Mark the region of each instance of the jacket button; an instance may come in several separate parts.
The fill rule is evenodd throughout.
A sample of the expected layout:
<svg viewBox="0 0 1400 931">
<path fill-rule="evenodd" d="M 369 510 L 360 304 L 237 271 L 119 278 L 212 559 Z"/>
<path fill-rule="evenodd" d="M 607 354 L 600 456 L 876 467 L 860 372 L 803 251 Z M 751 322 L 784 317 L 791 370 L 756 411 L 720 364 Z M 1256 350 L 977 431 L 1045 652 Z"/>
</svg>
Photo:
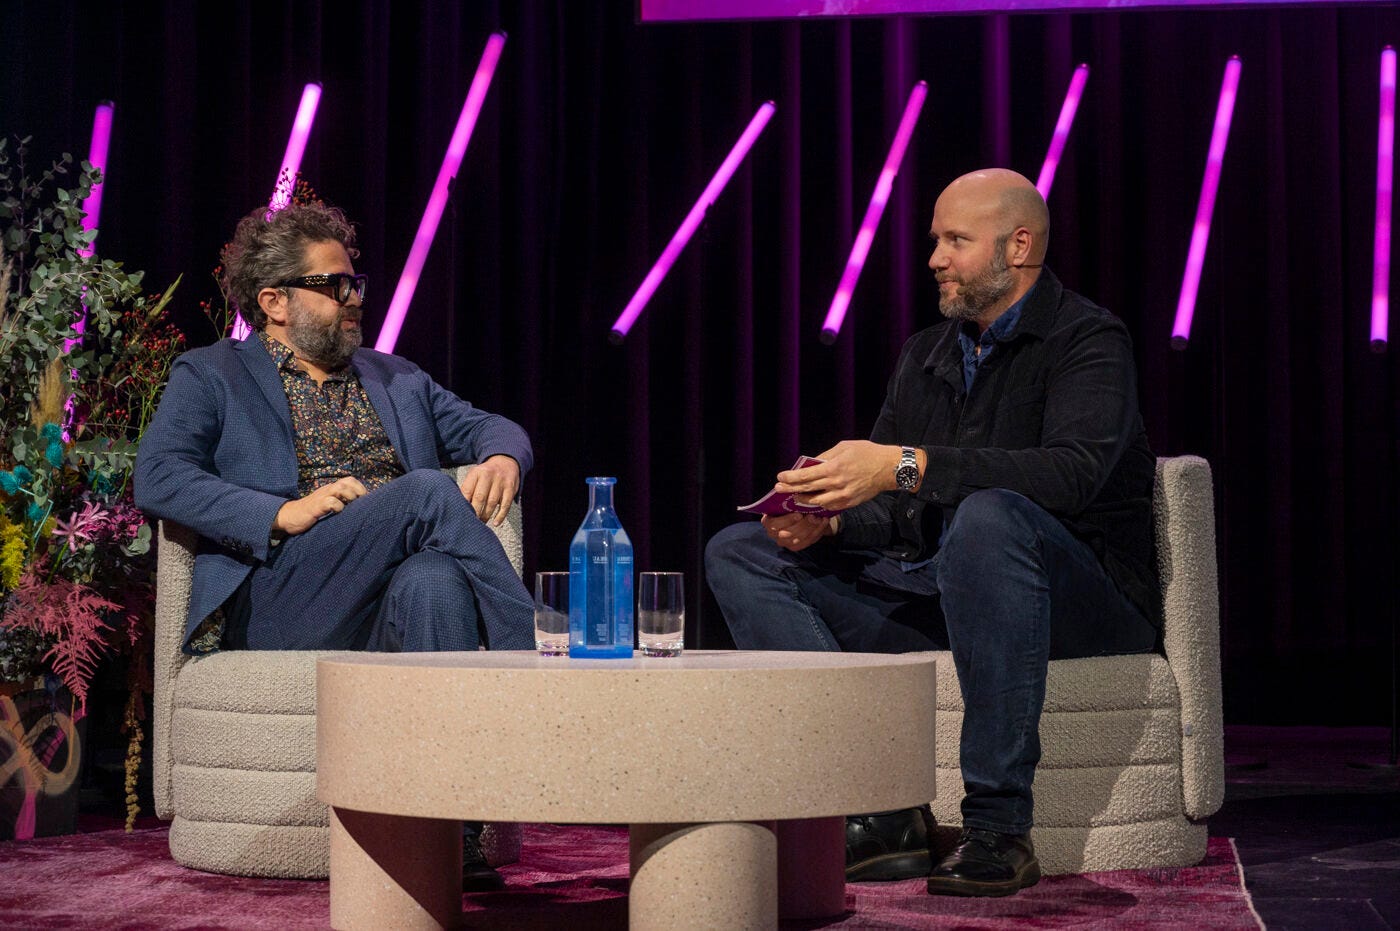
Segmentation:
<svg viewBox="0 0 1400 931">
<path fill-rule="evenodd" d="M 930 499 L 936 501 L 940 500 L 940 496 L 938 492 L 934 491 L 930 491 Z"/>
<path fill-rule="evenodd" d="M 915 509 L 911 506 L 906 512 L 906 517 L 912 519 L 915 514 Z"/>
</svg>

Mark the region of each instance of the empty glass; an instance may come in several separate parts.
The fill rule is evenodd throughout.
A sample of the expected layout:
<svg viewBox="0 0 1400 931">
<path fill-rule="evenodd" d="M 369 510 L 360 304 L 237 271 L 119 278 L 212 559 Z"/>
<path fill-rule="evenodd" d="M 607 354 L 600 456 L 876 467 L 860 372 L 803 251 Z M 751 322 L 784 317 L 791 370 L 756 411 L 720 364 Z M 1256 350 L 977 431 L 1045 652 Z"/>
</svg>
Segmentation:
<svg viewBox="0 0 1400 931">
<path fill-rule="evenodd" d="M 683 648 L 684 626 L 684 575 L 679 572 L 642 572 L 638 588 L 637 623 L 639 648 L 646 657 L 673 657 L 681 655 Z"/>
<path fill-rule="evenodd" d="M 570 573 L 561 571 L 537 572 L 534 601 L 535 644 L 540 656 L 561 656 L 568 654 L 569 628 L 569 581 Z"/>
</svg>

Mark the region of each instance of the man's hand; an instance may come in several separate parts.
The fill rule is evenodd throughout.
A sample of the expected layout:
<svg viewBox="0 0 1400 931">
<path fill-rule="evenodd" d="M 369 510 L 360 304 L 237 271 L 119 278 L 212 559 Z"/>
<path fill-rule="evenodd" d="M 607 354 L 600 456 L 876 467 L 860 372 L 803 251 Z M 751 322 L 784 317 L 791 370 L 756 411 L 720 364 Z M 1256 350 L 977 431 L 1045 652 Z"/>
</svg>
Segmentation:
<svg viewBox="0 0 1400 931">
<path fill-rule="evenodd" d="M 882 492 L 897 489 L 894 473 L 901 454 L 900 446 L 882 445 L 860 439 L 840 443 L 816 457 L 825 460 L 822 464 L 778 473 L 776 490 L 798 494 L 798 503 L 818 506 L 832 510 L 844 510 L 870 500 Z M 918 453 L 921 474 L 924 467 L 925 455 L 920 449 Z"/>
<path fill-rule="evenodd" d="M 780 547 L 795 552 L 802 550 L 821 539 L 834 533 L 832 519 L 808 514 L 793 513 L 781 515 L 764 515 L 761 519 L 763 525 L 768 534 Z"/>
<path fill-rule="evenodd" d="M 510 456 L 499 454 L 491 456 L 470 470 L 460 484 L 461 491 L 481 520 L 498 527 L 504 522 L 520 486 L 520 471 L 518 463 Z"/>
<path fill-rule="evenodd" d="M 347 504 L 366 493 L 366 489 L 360 481 L 352 476 L 346 476 L 314 490 L 302 498 L 291 500 L 282 505 L 274 519 L 273 530 L 293 536 L 306 532 L 325 516 L 342 511 Z"/>
</svg>

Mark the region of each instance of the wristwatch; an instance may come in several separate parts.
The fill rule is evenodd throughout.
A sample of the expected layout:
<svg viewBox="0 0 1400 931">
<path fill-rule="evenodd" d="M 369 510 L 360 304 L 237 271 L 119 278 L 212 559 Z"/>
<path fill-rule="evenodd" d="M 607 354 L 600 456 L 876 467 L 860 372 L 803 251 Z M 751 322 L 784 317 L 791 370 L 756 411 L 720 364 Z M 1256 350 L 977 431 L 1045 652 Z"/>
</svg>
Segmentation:
<svg viewBox="0 0 1400 931">
<path fill-rule="evenodd" d="M 898 489 L 905 491 L 912 491 L 918 486 L 920 479 L 915 450 L 911 447 L 901 447 L 901 457 L 895 469 L 895 479 Z"/>
</svg>

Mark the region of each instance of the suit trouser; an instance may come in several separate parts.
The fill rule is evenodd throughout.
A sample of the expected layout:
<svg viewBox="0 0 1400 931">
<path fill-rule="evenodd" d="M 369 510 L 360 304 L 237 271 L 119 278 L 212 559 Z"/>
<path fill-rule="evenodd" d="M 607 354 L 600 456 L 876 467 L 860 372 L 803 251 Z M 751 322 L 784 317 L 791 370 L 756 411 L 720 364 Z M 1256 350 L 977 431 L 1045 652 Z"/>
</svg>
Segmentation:
<svg viewBox="0 0 1400 931">
<path fill-rule="evenodd" d="M 286 538 L 256 567 L 226 607 L 226 639 L 233 648 L 301 650 L 312 649 L 362 649 L 392 651 L 476 650 L 482 643 L 493 649 L 527 649 L 533 647 L 533 603 L 494 533 L 476 515 L 450 475 L 437 470 L 416 470 L 374 489 L 300 535 Z"/>
<path fill-rule="evenodd" d="M 739 649 L 836 650 L 891 653 L 946 649 L 952 651 L 965 707 L 959 757 L 965 788 L 962 811 L 964 825 L 1021 835 L 1032 827 L 1032 781 L 1040 756 L 1039 719 L 1044 700 L 1048 659 L 1151 651 L 1158 630 L 1121 594 L 1088 546 L 1070 534 L 1056 518 L 1020 494 L 994 488 L 972 494 L 959 505 L 934 559 L 911 565 L 870 552 L 848 552 L 821 542 L 795 554 L 779 548 L 756 523 L 734 525 L 714 536 L 706 550 L 706 574 Z"/>
</svg>

